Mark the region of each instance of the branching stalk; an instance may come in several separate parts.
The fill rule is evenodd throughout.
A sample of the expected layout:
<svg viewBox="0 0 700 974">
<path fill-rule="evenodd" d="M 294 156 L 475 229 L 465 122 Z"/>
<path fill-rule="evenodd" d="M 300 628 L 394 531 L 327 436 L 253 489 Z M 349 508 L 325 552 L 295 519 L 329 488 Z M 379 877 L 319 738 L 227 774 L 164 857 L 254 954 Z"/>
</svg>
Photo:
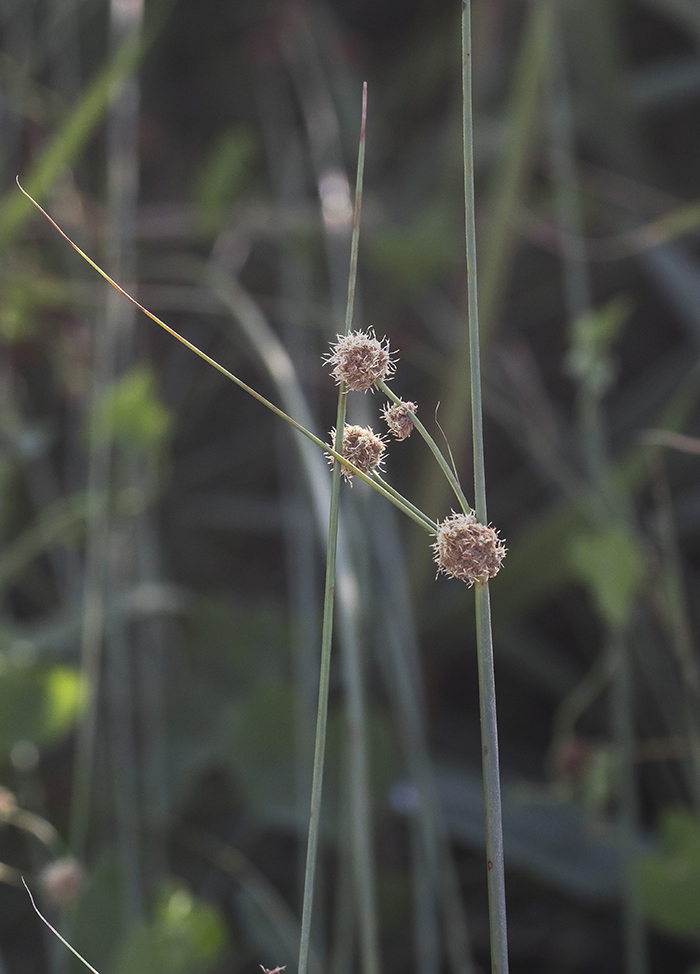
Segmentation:
<svg viewBox="0 0 700 974">
<path fill-rule="evenodd" d="M 473 512 L 452 469 L 431 435 L 417 417 L 391 389 L 384 380 L 377 380 L 377 386 L 392 402 L 405 408 L 413 424 L 428 445 L 450 485 L 454 491 L 465 515 Z"/>
</svg>

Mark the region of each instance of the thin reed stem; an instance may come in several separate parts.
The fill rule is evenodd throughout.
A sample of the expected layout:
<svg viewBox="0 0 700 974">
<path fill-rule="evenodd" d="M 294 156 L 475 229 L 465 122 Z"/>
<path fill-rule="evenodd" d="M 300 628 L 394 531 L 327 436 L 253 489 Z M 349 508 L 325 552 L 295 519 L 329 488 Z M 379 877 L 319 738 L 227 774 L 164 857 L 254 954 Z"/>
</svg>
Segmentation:
<svg viewBox="0 0 700 974">
<path fill-rule="evenodd" d="M 507 974 L 508 966 L 502 819 L 491 620 L 488 582 L 477 581 L 475 585 L 477 642 L 482 745 L 482 761 L 485 796 L 488 889 L 491 951 L 491 967 L 493 974 Z M 466 247 L 471 394 L 476 516 L 483 524 L 487 522 L 478 318 L 472 110 L 471 55 L 471 17 L 470 0 L 462 0 L 463 142 L 464 170 Z"/>
<path fill-rule="evenodd" d="M 308 966 L 318 843 L 325 755 L 334 607 L 335 601 L 339 509 L 342 463 L 335 462 L 333 468 L 330 505 L 323 617 L 319 691 L 307 852 L 304 886 L 298 974 L 307 974 Z M 345 325 L 345 334 L 349 334 L 354 310 L 365 150 L 365 135 L 367 96 L 366 82 L 363 86 L 362 117 L 358 162 Z M 336 423 L 334 458 L 342 460 L 342 448 L 347 402 L 347 390 L 344 382 L 340 385 Z"/>
<path fill-rule="evenodd" d="M 622 907 L 622 931 L 625 974 L 648 974 L 649 966 L 644 909 L 641 890 L 635 868 L 635 836 L 639 819 L 639 805 L 636 776 L 636 745 L 634 725 L 633 691 L 630 653 L 624 627 L 609 626 L 606 650 L 612 674 L 610 701 L 610 717 L 617 758 L 618 780 L 618 820 L 623 889 Z"/>
<path fill-rule="evenodd" d="M 181 335 L 174 329 L 143 306 L 108 275 L 101 267 L 82 251 L 51 217 L 23 188 L 17 179 L 17 184 L 20 190 L 36 207 L 80 256 L 105 280 L 143 313 L 211 366 L 246 392 L 316 445 L 371 486 L 423 528 L 428 531 L 424 514 L 420 518 L 414 513 L 412 505 L 396 491 L 389 493 L 370 475 L 363 472 L 334 448 L 330 446 L 215 360 Z"/>
<path fill-rule="evenodd" d="M 410 506 L 416 516 L 421 519 L 426 530 L 437 535 L 438 528 L 437 524 L 424 514 L 420 509 L 404 498 L 387 482 L 374 470 L 373 475 L 374 479 L 388 492 L 393 496 Z"/>
<path fill-rule="evenodd" d="M 405 408 L 414 425 L 429 447 L 450 485 L 453 489 L 465 514 L 472 513 L 472 509 L 465 496 L 454 472 L 437 445 L 434 439 L 417 417 L 406 405 L 390 388 L 384 380 L 378 380 L 377 386 L 392 402 Z"/>
</svg>

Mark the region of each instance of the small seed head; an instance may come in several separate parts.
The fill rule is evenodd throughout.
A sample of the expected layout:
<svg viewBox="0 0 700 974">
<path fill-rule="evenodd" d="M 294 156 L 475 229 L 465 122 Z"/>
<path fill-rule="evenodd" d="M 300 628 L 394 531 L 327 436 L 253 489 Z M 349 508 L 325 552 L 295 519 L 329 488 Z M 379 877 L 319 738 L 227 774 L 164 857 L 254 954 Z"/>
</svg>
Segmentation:
<svg viewBox="0 0 700 974">
<path fill-rule="evenodd" d="M 334 366 L 332 374 L 338 384 L 344 381 L 350 391 L 366 391 L 395 370 L 387 340 L 379 341 L 373 334 L 357 331 L 344 336 L 339 336 L 336 344 L 331 346 L 331 353 L 326 357 L 326 361 Z"/>
<path fill-rule="evenodd" d="M 39 876 L 40 883 L 47 898 L 54 904 L 58 906 L 64 906 L 75 900 L 81 892 L 85 882 L 85 873 L 78 861 L 72 857 L 69 856 L 56 860 L 44 867 Z"/>
<path fill-rule="evenodd" d="M 409 414 L 409 410 L 415 414 L 418 407 L 414 402 L 402 402 L 401 404 L 387 403 L 383 406 L 382 414 L 390 430 L 398 440 L 403 440 L 409 437 L 414 427 L 414 423 Z"/>
<path fill-rule="evenodd" d="M 345 425 L 343 433 L 342 455 L 357 467 L 364 473 L 370 474 L 381 466 L 385 445 L 383 439 L 374 433 L 370 427 L 365 428 L 353 425 Z M 353 470 L 343 466 L 342 473 L 349 482 L 353 476 Z M 332 442 L 335 442 L 335 428 L 331 433 Z M 329 462 L 333 463 L 333 456 Z"/>
<path fill-rule="evenodd" d="M 506 553 L 506 549 L 493 528 L 480 523 L 473 514 L 453 513 L 438 525 L 438 535 L 433 547 L 435 560 L 438 566 L 438 571 L 463 580 L 470 586 L 477 580 L 485 580 L 497 574 Z"/>
</svg>

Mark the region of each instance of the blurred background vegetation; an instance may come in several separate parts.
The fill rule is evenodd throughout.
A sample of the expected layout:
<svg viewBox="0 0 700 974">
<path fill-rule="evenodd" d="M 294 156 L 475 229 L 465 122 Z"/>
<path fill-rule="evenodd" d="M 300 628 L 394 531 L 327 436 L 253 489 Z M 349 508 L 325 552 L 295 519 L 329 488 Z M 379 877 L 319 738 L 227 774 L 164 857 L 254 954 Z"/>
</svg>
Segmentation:
<svg viewBox="0 0 700 974">
<path fill-rule="evenodd" d="M 400 359 L 393 385 L 437 436 L 439 420 L 471 497 L 462 198 L 459 4 L 450 0 L 208 0 L 3 0 L 0 4 L 0 786 L 0 971 L 64 973 L 74 963 L 41 927 L 17 881 L 31 876 L 45 912 L 103 974 L 243 972 L 295 962 L 308 809 L 324 560 L 323 525 L 311 496 L 319 478 L 286 428 L 110 290 L 18 193 L 15 174 L 82 246 L 145 305 L 245 380 L 324 435 L 334 423 L 336 390 L 320 359 L 343 323 L 362 80 L 370 85 L 357 324 L 389 338 Z M 489 512 L 510 551 L 492 590 L 503 778 L 511 962 L 513 972 L 686 972 L 700 961 L 700 477 L 700 7 L 692 0 L 474 0 L 476 172 Z M 360 720 L 371 746 L 371 844 L 384 971 L 467 974 L 489 966 L 473 602 L 459 582 L 437 579 L 425 536 L 357 482 L 343 498 L 348 557 L 333 685 L 314 969 L 339 974 L 359 969 L 355 856 L 348 744 Z M 450 513 L 450 499 L 420 441 L 391 445 L 387 476 L 434 519 Z M 380 426 L 378 396 L 353 398 L 348 420 Z"/>
</svg>

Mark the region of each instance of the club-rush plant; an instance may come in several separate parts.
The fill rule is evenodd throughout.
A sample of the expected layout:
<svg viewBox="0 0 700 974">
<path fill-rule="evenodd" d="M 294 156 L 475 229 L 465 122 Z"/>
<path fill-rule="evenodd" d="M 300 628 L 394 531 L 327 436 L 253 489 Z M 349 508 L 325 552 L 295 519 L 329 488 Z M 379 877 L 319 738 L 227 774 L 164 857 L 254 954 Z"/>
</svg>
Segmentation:
<svg viewBox="0 0 700 974">
<path fill-rule="evenodd" d="M 355 476 L 368 484 L 419 525 L 433 538 L 432 547 L 438 571 L 475 588 L 484 785 L 486 812 L 487 856 L 492 972 L 507 973 L 507 949 L 500 786 L 491 628 L 488 581 L 497 574 L 507 551 L 496 530 L 488 524 L 486 508 L 478 334 L 471 102 L 471 45 L 469 0 L 462 0 L 463 121 L 470 372 L 475 480 L 475 507 L 470 506 L 453 467 L 417 416 L 418 404 L 400 399 L 386 382 L 396 373 L 397 359 L 385 338 L 378 339 L 372 330 L 352 330 L 364 166 L 367 89 L 364 85 L 345 330 L 331 346 L 325 360 L 339 388 L 337 418 L 329 445 L 142 306 L 82 251 L 16 179 L 19 189 L 93 269 L 154 322 L 323 450 L 333 464 L 319 686 L 319 698 L 298 974 L 307 974 L 326 737 L 341 476 L 350 483 Z M 399 443 L 417 430 L 429 448 L 455 494 L 459 511 L 451 511 L 440 521 L 432 519 L 386 481 L 379 471 L 386 455 L 386 439 L 369 428 L 345 424 L 347 394 L 377 390 L 387 398 L 380 411 L 389 431 Z"/>
</svg>

